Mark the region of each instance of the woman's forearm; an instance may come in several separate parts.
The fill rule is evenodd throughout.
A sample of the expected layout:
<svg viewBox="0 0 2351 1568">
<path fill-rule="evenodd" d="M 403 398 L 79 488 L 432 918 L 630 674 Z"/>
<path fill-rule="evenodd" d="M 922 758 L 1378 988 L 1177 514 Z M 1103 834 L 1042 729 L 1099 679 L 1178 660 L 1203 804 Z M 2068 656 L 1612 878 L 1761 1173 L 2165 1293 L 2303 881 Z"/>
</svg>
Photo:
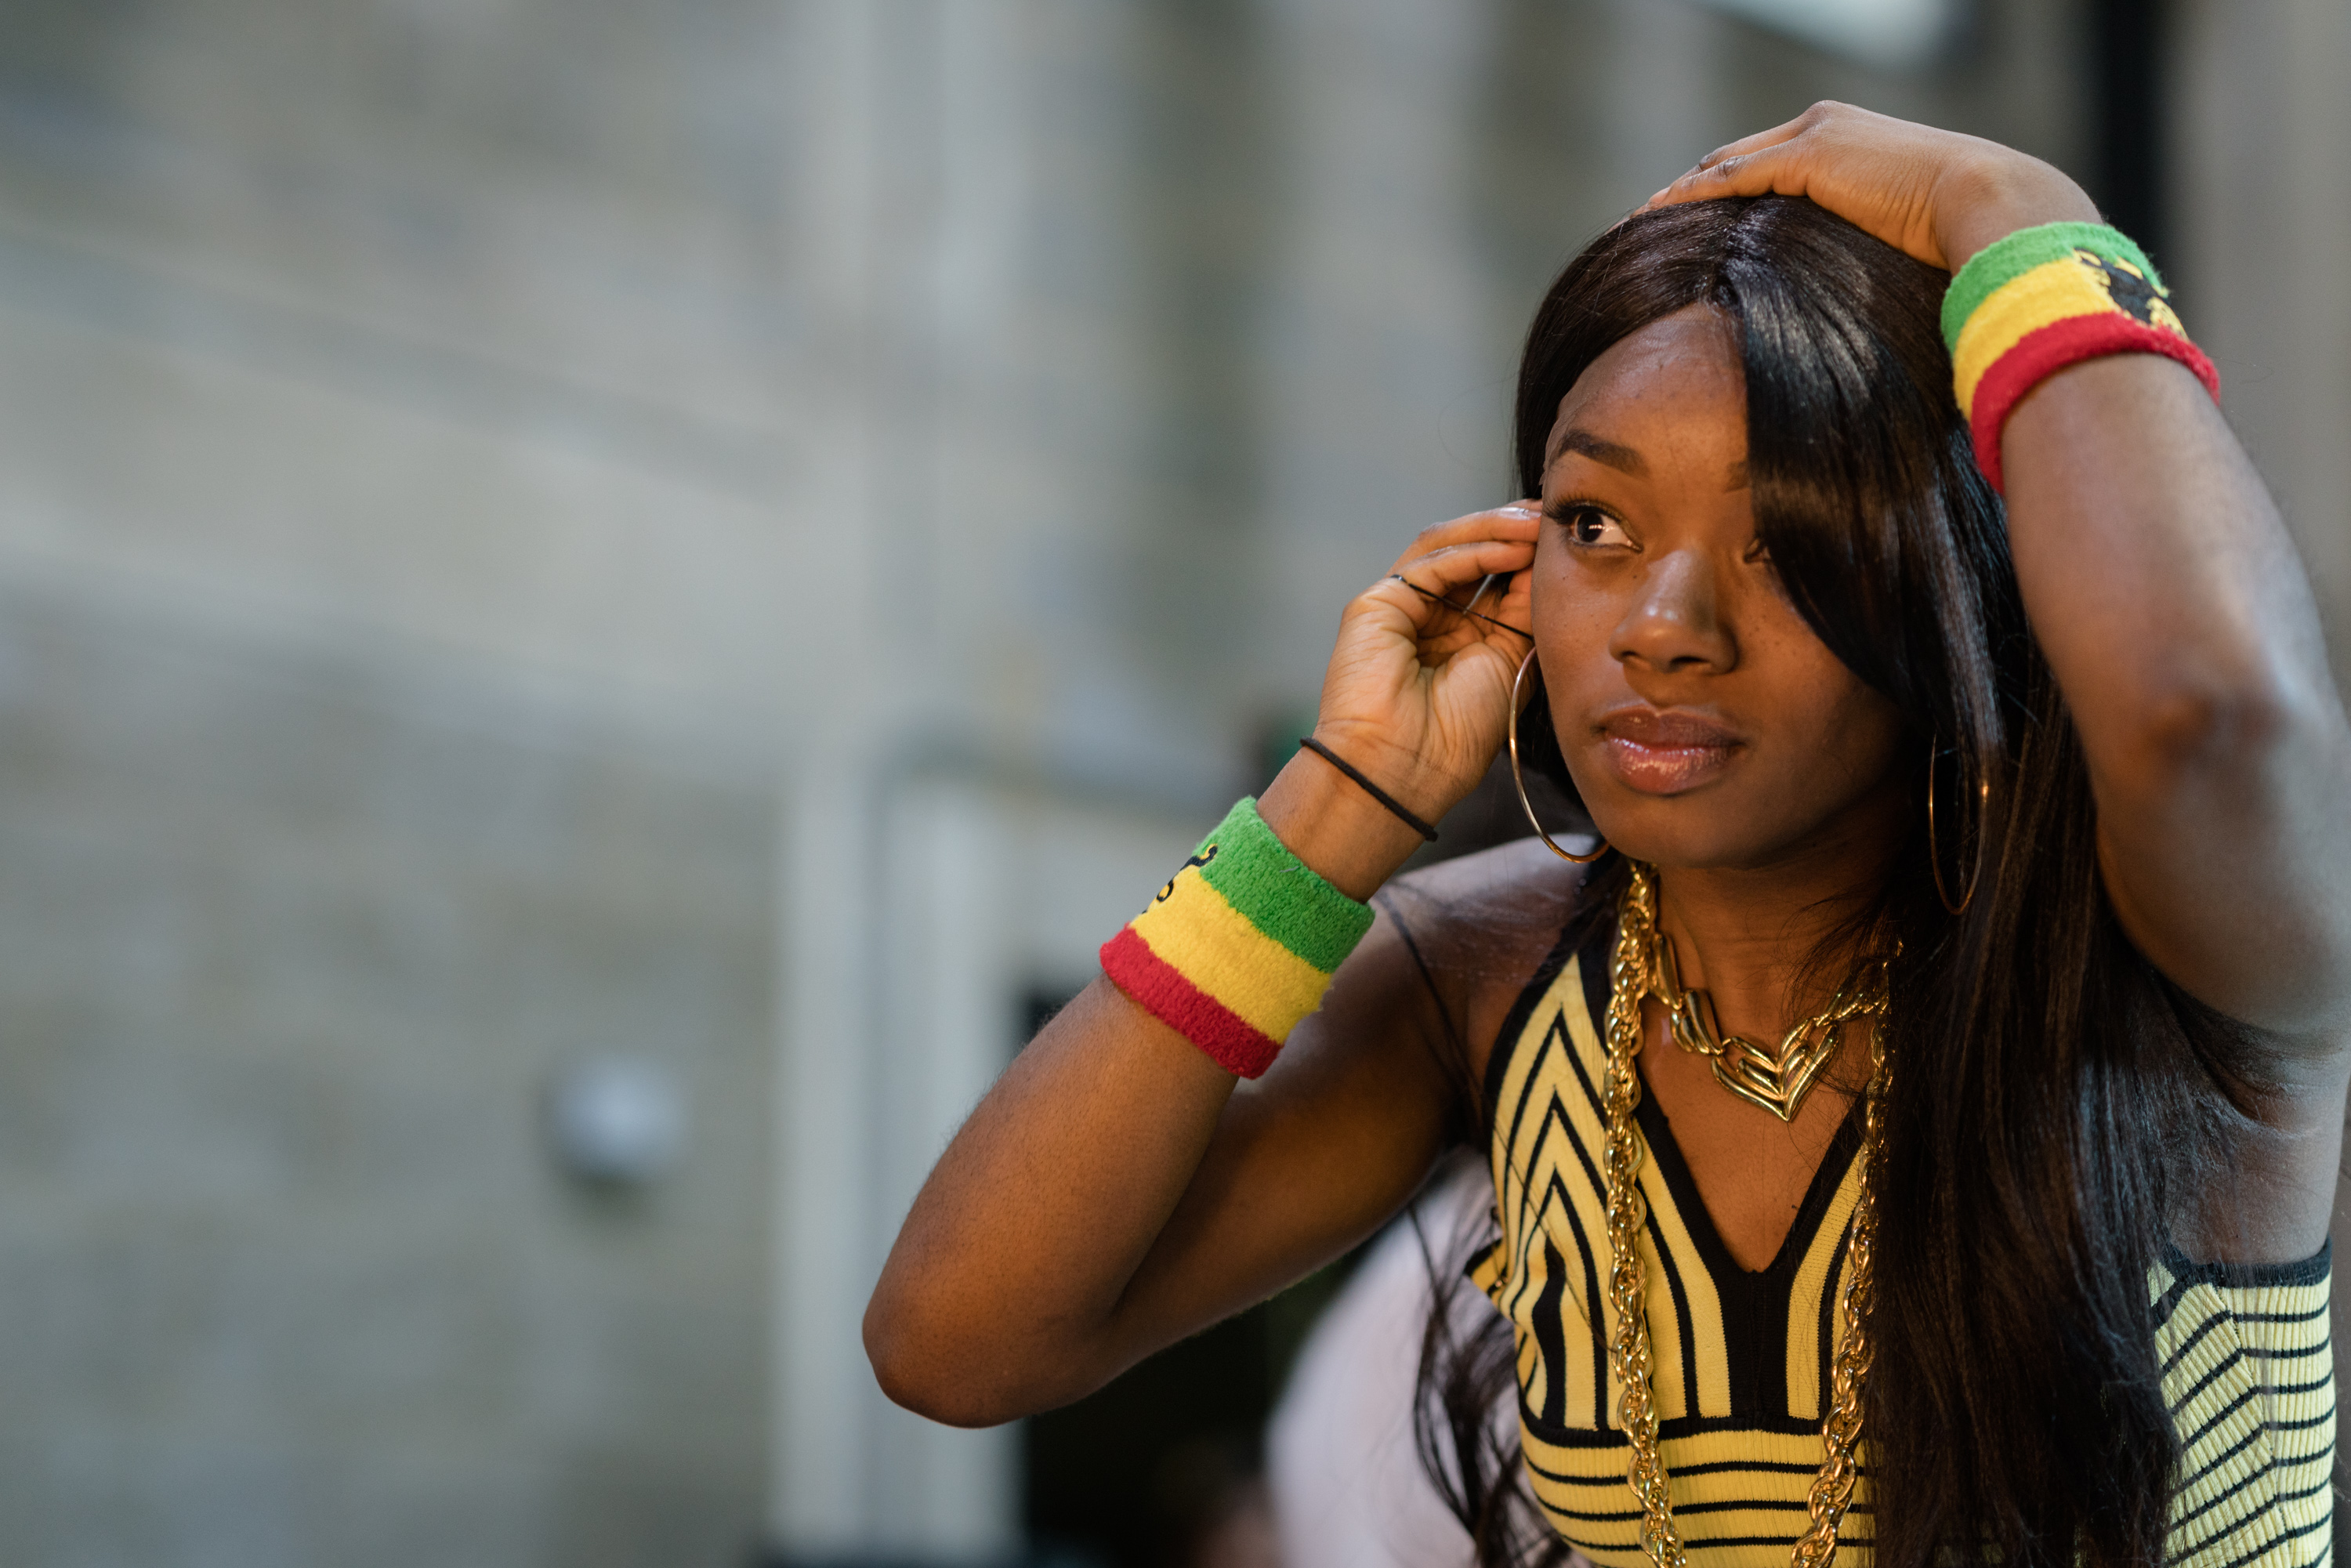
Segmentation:
<svg viewBox="0 0 2351 1568">
<path fill-rule="evenodd" d="M 2341 802 L 2351 754 L 2308 583 L 2274 505 L 2205 390 L 2181 365 L 2150 355 L 2090 360 L 2049 378 L 2010 415 L 2003 443 L 2011 544 L 2029 617 L 2066 699 L 2091 769 L 2110 892 L 2126 927 L 2157 963 L 2208 1002 L 2282 1034 L 2329 1038 L 2336 1026 L 2351 855 Z"/>
<path fill-rule="evenodd" d="M 1376 925 L 1265 1077 L 1236 1098 L 1232 1074 L 1105 979 L 1098 979 L 1038 1036 L 961 1129 L 920 1193 L 888 1260 L 866 1316 L 866 1344 L 884 1389 L 901 1404 L 955 1425 L 986 1425 L 1078 1398 L 1146 1354 L 1261 1297 L 1357 1239 L 1410 1193 L 1437 1151 L 1447 1091 L 1412 1032 L 1414 1008 L 1393 994 L 1405 967 L 1395 933 Z M 1261 817 L 1291 853 L 1351 897 L 1374 891 L 1418 840 L 1326 762 L 1303 754 L 1266 790 Z"/>
<path fill-rule="evenodd" d="M 2169 361 L 2135 354 L 2091 361 L 2055 374 L 2014 411 L 2004 433 L 2011 538 L 2029 614 L 2095 758 L 2119 770 L 2140 747 L 2193 760 L 2223 737 L 2222 760 L 2243 755 L 2237 743 L 2323 711 L 2332 692 L 2312 595 L 2281 518 L 2241 448 L 2193 375 Z"/>
<path fill-rule="evenodd" d="M 1102 1380 L 1106 1334 L 1123 1291 L 1196 1173 L 1237 1080 L 1100 978 L 1042 1030 L 960 1130 L 912 1207 L 865 1315 L 865 1342 L 883 1387 L 900 1404 L 952 1425 L 986 1425 L 1073 1398 Z"/>
</svg>

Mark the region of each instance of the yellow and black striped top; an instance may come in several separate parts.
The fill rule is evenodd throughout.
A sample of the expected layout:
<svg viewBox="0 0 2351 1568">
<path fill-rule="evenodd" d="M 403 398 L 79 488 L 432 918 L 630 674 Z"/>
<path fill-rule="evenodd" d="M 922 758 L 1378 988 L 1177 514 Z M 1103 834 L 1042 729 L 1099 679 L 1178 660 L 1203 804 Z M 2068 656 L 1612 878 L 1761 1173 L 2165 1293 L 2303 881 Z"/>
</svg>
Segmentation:
<svg viewBox="0 0 2351 1568">
<path fill-rule="evenodd" d="M 1857 1124 L 1850 1118 L 1824 1158 L 1777 1259 L 1760 1273 L 1740 1269 L 1716 1234 L 1665 1119 L 1646 1095 L 1637 1113 L 1649 1155 L 1639 1177 L 1650 1213 L 1644 1240 L 1661 1453 L 1670 1475 L 1675 1511 L 1694 1568 L 1782 1568 L 1808 1519 L 1806 1497 L 1823 1454 L 1819 1427 L 1834 1352 L 1847 1228 L 1855 1199 Z M 1609 1264 L 1601 1170 L 1608 923 L 1576 955 L 1562 943 L 1521 997 L 1502 1030 L 1488 1076 L 1499 1239 L 1470 1273 L 1514 1326 L 1525 1463 L 1534 1497 L 1559 1533 L 1604 1568 L 1641 1568 L 1637 1511 L 1625 1480 L 1626 1452 L 1607 1362 L 1603 1280 Z M 2172 1507 L 2168 1563 L 2205 1568 L 2283 1568 L 2330 1557 L 2335 1405 L 2328 1304 L 2329 1253 L 2269 1269 L 2194 1264 L 2176 1256 L 2150 1270 L 2164 1389 L 2185 1453 Z M 1842 1562 L 1865 1568 L 1871 1532 L 1865 1450 L 1863 1478 L 1840 1534 Z"/>
</svg>

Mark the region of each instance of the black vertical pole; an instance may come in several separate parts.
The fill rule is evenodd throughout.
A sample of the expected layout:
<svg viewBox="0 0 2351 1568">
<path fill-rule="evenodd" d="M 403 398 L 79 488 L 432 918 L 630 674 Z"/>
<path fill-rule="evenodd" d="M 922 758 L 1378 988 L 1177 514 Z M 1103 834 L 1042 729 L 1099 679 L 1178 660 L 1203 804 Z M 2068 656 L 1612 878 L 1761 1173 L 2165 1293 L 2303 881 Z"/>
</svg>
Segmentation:
<svg viewBox="0 0 2351 1568">
<path fill-rule="evenodd" d="M 2167 67 L 2172 6 L 2169 0 L 2087 0 L 2088 80 L 2093 116 L 2088 190 L 2112 225 L 2137 242 L 2160 267 L 2168 259 Z"/>
</svg>

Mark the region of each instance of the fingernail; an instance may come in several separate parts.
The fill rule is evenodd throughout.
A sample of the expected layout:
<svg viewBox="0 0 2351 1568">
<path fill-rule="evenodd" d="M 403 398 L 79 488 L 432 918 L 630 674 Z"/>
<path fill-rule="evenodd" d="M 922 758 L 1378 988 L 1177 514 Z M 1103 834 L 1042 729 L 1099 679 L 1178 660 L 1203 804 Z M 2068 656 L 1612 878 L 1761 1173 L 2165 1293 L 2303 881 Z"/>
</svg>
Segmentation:
<svg viewBox="0 0 2351 1568">
<path fill-rule="evenodd" d="M 1502 514 L 1523 517 L 1532 517 L 1540 515 L 1537 507 L 1521 503 L 1514 503 L 1499 509 Z"/>
</svg>

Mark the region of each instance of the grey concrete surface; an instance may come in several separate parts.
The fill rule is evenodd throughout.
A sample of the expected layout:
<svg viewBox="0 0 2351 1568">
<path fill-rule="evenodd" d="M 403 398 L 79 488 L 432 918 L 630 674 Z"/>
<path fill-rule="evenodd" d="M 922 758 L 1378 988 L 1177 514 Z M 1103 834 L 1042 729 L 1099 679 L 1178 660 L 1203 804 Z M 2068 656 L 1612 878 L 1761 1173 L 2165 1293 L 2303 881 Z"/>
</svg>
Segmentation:
<svg viewBox="0 0 2351 1568">
<path fill-rule="evenodd" d="M 770 802 L 764 789 L 669 770 L 643 751 L 579 729 L 553 734 L 479 692 L 203 634 L 164 619 L 16 591 L 0 594 L 0 1557 L 26 1564 L 725 1563 L 755 1537 L 761 1431 Z M 567 1183 L 544 1154 L 538 1121 L 545 1074 L 573 1055 L 618 1049 L 658 1057 L 688 1086 L 694 1146 L 674 1182 L 644 1195 L 597 1195 Z"/>
</svg>

